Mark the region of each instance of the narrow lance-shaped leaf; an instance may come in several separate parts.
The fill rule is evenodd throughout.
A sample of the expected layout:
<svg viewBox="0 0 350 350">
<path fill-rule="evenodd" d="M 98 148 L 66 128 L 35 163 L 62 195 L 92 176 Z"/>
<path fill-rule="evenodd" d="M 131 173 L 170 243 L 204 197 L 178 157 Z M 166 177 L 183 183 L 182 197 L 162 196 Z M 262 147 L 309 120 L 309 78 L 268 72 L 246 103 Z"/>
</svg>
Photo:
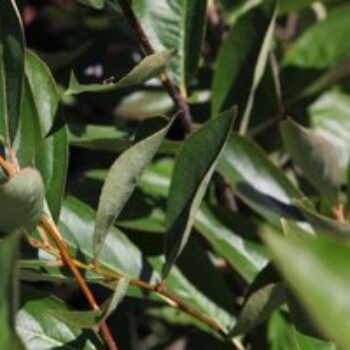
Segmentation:
<svg viewBox="0 0 350 350">
<path fill-rule="evenodd" d="M 310 130 L 306 129 L 289 119 L 281 123 L 281 132 L 285 147 L 296 163 L 310 182 L 318 191 L 335 204 L 338 200 L 338 196 L 341 183 L 341 173 L 336 149 L 326 139 Z"/>
<path fill-rule="evenodd" d="M 264 70 L 272 34 L 276 8 L 276 0 L 268 0 L 255 7 L 245 15 L 239 18 L 230 31 L 219 53 L 215 66 L 216 67 L 213 82 L 213 99 L 212 114 L 214 115 L 234 104 L 238 104 L 239 115 L 242 119 L 240 128 L 242 132 L 246 132 L 250 111 L 252 106 L 255 90 L 262 76 Z"/>
<path fill-rule="evenodd" d="M 339 348 L 347 349 L 350 342 L 350 337 L 349 333 L 350 321 L 347 316 L 350 311 L 350 304 L 348 296 L 350 292 L 350 278 L 348 258 L 350 254 L 350 250 L 349 245 L 333 240 L 317 237 L 302 237 L 294 235 L 287 239 L 277 235 L 271 234 L 267 234 L 262 237 L 266 243 L 270 250 L 278 268 L 284 276 L 296 294 L 296 295 L 309 312 L 312 319 L 324 334 L 331 338 Z"/>
<path fill-rule="evenodd" d="M 24 71 L 24 40 L 22 24 L 20 18 L 16 4 L 14 0 L 0 1 L 0 93 L 0 141 L 3 141 L 7 146 L 11 146 L 16 135 L 20 119 L 20 108 L 22 95 Z"/>
<path fill-rule="evenodd" d="M 219 116 L 205 123 L 206 124 L 188 138 L 180 151 L 175 167 L 170 188 L 167 210 L 167 214 L 168 232 L 165 241 L 165 250 L 166 262 L 163 269 L 163 279 L 167 276 L 172 266 L 186 244 L 188 240 L 196 214 L 203 198 L 212 175 L 214 171 L 219 157 L 225 145 L 232 128 L 233 121 L 236 115 L 236 109 L 234 108 L 223 113 Z"/>
<path fill-rule="evenodd" d="M 87 92 L 109 92 L 141 84 L 152 78 L 160 75 L 174 54 L 174 50 L 167 50 L 147 56 L 125 76 L 115 83 L 101 84 L 82 84 L 78 82 L 73 72 L 71 74 L 68 88 L 65 93 L 67 95 L 74 95 Z"/>
<path fill-rule="evenodd" d="M 177 49 L 176 55 L 169 65 L 170 73 L 176 84 L 185 95 L 186 89 L 193 78 L 196 72 L 201 50 L 205 29 L 206 18 L 207 0 L 158 0 L 156 7 L 153 0 L 134 0 L 132 3 L 133 8 L 140 23 L 145 32 L 148 39 L 155 50 L 160 51 L 173 48 Z"/>
<path fill-rule="evenodd" d="M 105 238 L 136 186 L 139 179 L 146 167 L 150 162 L 160 146 L 168 131 L 172 122 L 167 122 L 164 127 L 165 119 L 159 118 L 160 129 L 128 149 L 116 160 L 108 172 L 106 180 L 102 189 L 98 207 L 94 235 L 94 246 L 95 256 L 99 251 Z"/>
</svg>

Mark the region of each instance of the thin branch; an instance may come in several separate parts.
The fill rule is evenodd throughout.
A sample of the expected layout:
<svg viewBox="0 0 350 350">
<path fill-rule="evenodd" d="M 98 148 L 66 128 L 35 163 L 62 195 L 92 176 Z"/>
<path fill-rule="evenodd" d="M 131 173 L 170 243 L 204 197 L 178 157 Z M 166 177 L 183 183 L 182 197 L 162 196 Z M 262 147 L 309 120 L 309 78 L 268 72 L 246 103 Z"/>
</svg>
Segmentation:
<svg viewBox="0 0 350 350">
<path fill-rule="evenodd" d="M 178 110 L 182 112 L 179 115 L 183 128 L 186 134 L 191 132 L 193 129 L 193 122 L 189 107 L 185 98 L 181 95 L 179 91 L 175 85 L 172 81 L 166 69 L 161 78 L 164 86 L 172 99 Z M 125 18 L 130 26 L 133 30 L 138 41 L 145 55 L 152 55 L 155 51 L 147 37 L 147 36 L 136 17 L 128 1 L 129 0 L 118 0 L 120 6 L 123 12 Z"/>
</svg>

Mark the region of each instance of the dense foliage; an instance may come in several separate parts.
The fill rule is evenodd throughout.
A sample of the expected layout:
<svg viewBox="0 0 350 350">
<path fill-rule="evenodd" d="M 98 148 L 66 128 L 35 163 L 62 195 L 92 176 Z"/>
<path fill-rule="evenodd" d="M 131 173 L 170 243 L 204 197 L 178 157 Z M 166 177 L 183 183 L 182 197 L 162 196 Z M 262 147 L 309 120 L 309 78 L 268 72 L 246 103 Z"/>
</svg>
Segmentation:
<svg viewBox="0 0 350 350">
<path fill-rule="evenodd" d="M 260 349 L 287 350 L 350 349 L 350 5 L 348 1 L 276 0 L 63 0 L 48 1 L 0 0 L 0 349 L 180 349 Z"/>
</svg>

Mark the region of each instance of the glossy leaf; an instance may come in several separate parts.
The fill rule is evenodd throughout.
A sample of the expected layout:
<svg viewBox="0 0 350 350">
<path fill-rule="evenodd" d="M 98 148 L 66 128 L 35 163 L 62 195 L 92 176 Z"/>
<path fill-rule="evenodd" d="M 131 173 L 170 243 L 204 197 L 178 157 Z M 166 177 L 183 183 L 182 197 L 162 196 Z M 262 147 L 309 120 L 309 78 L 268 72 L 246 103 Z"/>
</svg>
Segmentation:
<svg viewBox="0 0 350 350">
<path fill-rule="evenodd" d="M 25 87 L 21 110 L 23 116 L 19 133 L 15 143 L 15 149 L 20 167 L 31 166 L 37 168 L 41 174 L 45 185 L 46 193 L 46 199 L 53 218 L 57 221 L 65 189 L 67 168 L 68 164 L 68 154 L 67 133 L 64 125 L 61 120 L 63 118 L 60 106 L 60 95 L 55 82 L 48 68 L 40 58 L 30 51 L 26 51 L 25 62 Z"/>
<path fill-rule="evenodd" d="M 336 91 L 331 91 L 325 93 L 309 107 L 309 115 L 310 127 L 327 140 L 337 150 L 337 155 L 342 171 L 343 179 L 345 179 L 348 165 L 350 161 L 350 145 L 349 141 L 350 137 L 350 98 L 347 94 Z"/>
<path fill-rule="evenodd" d="M 94 248 L 95 254 L 98 254 L 101 247 L 108 233 L 131 194 L 135 188 L 140 177 L 143 172 L 152 159 L 166 135 L 171 125 L 171 121 L 164 125 L 165 120 L 162 122 L 158 120 L 159 123 L 163 125 L 159 125 L 159 130 L 137 143 L 126 151 L 114 162 L 107 175 L 106 181 L 103 186 L 99 202 L 94 233 Z"/>
<path fill-rule="evenodd" d="M 46 295 L 30 289 L 26 289 L 25 301 L 23 306 L 18 313 L 16 320 L 16 328 L 27 350 L 47 349 L 58 348 L 76 350 L 94 350 L 102 348 L 101 342 L 93 332 L 85 332 L 78 326 L 73 327 L 67 324 L 58 317 L 57 317 L 49 310 L 55 310 L 56 313 L 61 313 L 68 312 L 67 306 L 61 301 L 54 296 Z"/>
<path fill-rule="evenodd" d="M 271 252 L 278 268 L 282 273 L 296 294 L 299 299 L 309 312 L 316 325 L 341 348 L 346 348 L 349 343 L 349 319 L 345 316 L 350 308 L 349 300 L 347 296 L 350 291 L 348 258 L 350 251 L 349 246 L 343 243 L 323 238 L 305 238 L 295 237 L 287 239 L 276 235 L 265 235 L 263 238 Z"/>
<path fill-rule="evenodd" d="M 219 163 L 218 169 L 227 180 L 234 191 L 245 203 L 275 226 L 280 227 L 280 218 L 282 217 L 294 220 L 301 220 L 300 214 L 295 209 L 293 203 L 294 199 L 303 197 L 299 190 L 295 188 L 282 171 L 275 166 L 257 145 L 245 138 L 236 134 L 232 134 Z"/>
<path fill-rule="evenodd" d="M 205 29 L 205 20 L 206 16 L 207 0 L 177 0 L 173 1 L 167 0 L 159 0 L 156 7 L 152 0 L 134 0 L 132 5 L 137 17 L 149 40 L 154 49 L 158 52 L 167 49 L 172 49 L 176 48 L 177 52 L 169 67 L 171 74 L 180 90 L 185 94 L 187 87 L 195 75 L 200 55 Z"/>
<path fill-rule="evenodd" d="M 324 69 L 337 64 L 348 58 L 349 58 L 350 44 L 348 40 L 344 40 L 347 36 L 350 29 L 350 24 L 348 19 L 350 15 L 350 6 L 342 6 L 330 12 L 326 19 L 314 25 L 301 36 L 292 46 L 285 57 L 284 62 L 285 65 L 291 65 L 306 68 L 315 68 Z M 322 37 L 324 40 L 317 40 Z"/>
<path fill-rule="evenodd" d="M 11 146 L 17 133 L 20 121 L 20 108 L 22 95 L 24 74 L 24 43 L 23 28 L 15 0 L 8 1 L 1 1 L 0 6 L 0 97 L 0 141 L 4 142 L 7 146 Z"/>
<path fill-rule="evenodd" d="M 241 131 L 245 132 L 248 126 L 249 116 L 254 98 L 254 92 L 262 76 L 264 70 L 272 34 L 276 4 L 276 0 L 268 0 L 255 7 L 245 15 L 239 18 L 233 26 L 220 50 L 215 66 L 215 71 L 212 89 L 213 93 L 212 100 L 212 114 L 215 115 L 233 105 L 238 105 L 239 115 L 243 118 L 241 122 Z"/>
<path fill-rule="evenodd" d="M 18 233 L 13 232 L 10 236 L 0 241 L 0 273 L 1 277 L 0 290 L 0 320 L 1 324 L 0 331 L 0 348 L 4 349 L 25 350 L 16 333 L 14 316 L 17 311 L 17 302 L 18 304 L 17 295 L 18 291 L 17 290 L 18 284 L 17 277 L 16 256 L 17 258 L 19 237 Z"/>
<path fill-rule="evenodd" d="M 156 276 L 149 264 L 145 261 L 145 257 L 141 252 L 121 231 L 114 227 L 111 227 L 108 235 L 101 248 L 98 261 L 100 266 L 119 273 L 123 276 L 148 280 L 152 281 Z M 85 261 L 89 261 L 93 259 L 94 254 L 93 249 L 93 235 L 95 218 L 96 214 L 92 209 L 82 202 L 69 196 L 64 202 L 60 219 L 60 228 L 66 242 L 74 255 L 79 254 L 83 256 Z"/>
<path fill-rule="evenodd" d="M 219 116 L 207 122 L 187 139 L 179 153 L 175 167 L 170 188 L 167 206 L 167 220 L 168 230 L 165 242 L 165 251 L 166 261 L 163 271 L 163 277 L 166 277 L 177 258 L 186 244 L 188 240 L 196 215 L 218 160 L 226 143 L 230 133 L 236 113 L 234 108 L 223 113 Z"/>
<path fill-rule="evenodd" d="M 301 170 L 315 188 L 317 190 L 332 202 L 336 203 L 338 199 L 338 195 L 341 183 L 341 175 L 340 168 L 337 156 L 337 152 L 329 142 L 321 136 L 301 126 L 289 119 L 281 123 L 280 128 L 284 144 L 287 150 Z"/>
<path fill-rule="evenodd" d="M 32 230 L 43 211 L 44 201 L 44 188 L 41 176 L 35 169 L 25 168 L 17 174 L 9 179 L 6 183 L 0 185 L 0 237 L 3 235 L 9 234 L 21 228 L 27 228 L 28 230 Z"/>
<path fill-rule="evenodd" d="M 71 74 L 68 88 L 65 93 L 67 95 L 74 95 L 87 92 L 109 92 L 141 84 L 152 78 L 160 75 L 174 54 L 174 50 L 168 50 L 147 56 L 126 75 L 116 83 L 100 84 L 82 84 L 78 82 L 73 72 Z"/>
</svg>

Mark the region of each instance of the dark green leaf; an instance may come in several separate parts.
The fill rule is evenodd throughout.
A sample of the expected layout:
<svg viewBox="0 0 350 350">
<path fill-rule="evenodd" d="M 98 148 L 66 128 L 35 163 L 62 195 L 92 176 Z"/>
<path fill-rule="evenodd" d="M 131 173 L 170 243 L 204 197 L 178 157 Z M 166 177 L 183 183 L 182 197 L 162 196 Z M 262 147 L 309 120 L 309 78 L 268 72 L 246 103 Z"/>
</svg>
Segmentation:
<svg viewBox="0 0 350 350">
<path fill-rule="evenodd" d="M 267 0 L 243 16 L 239 18 L 232 28 L 219 52 L 215 67 L 215 71 L 212 90 L 213 90 L 213 103 L 212 114 L 215 115 L 220 112 L 235 104 L 238 104 L 239 115 L 243 118 L 241 124 L 241 131 L 245 132 L 248 126 L 249 116 L 253 101 L 255 90 L 262 76 L 264 70 L 272 34 L 275 15 L 276 0 Z"/>
<path fill-rule="evenodd" d="M 197 211 L 205 194 L 206 190 L 219 158 L 225 145 L 230 133 L 236 113 L 234 108 L 223 113 L 219 116 L 209 121 L 187 139 L 179 153 L 172 179 L 167 207 L 167 219 L 168 231 L 165 242 L 165 249 L 166 263 L 163 270 L 163 277 L 166 277 L 177 258 L 186 244 L 188 240 Z"/>
<path fill-rule="evenodd" d="M 148 80 L 161 74 L 171 58 L 174 54 L 174 50 L 168 50 L 162 52 L 147 56 L 125 76 L 116 83 L 100 84 L 82 84 L 78 82 L 73 72 L 72 72 L 68 88 L 65 93 L 67 95 L 74 95 L 86 92 L 109 92 L 144 83 Z"/>
<path fill-rule="evenodd" d="M 333 145 L 321 136 L 309 130 L 304 128 L 290 119 L 281 123 L 280 128 L 285 147 L 295 162 L 300 168 L 303 173 L 314 187 L 334 204 L 336 204 L 338 200 L 339 191 L 341 183 L 341 175 L 340 168 L 337 156 L 337 152 Z"/>
<path fill-rule="evenodd" d="M 102 189 L 98 207 L 94 235 L 94 250 L 97 255 L 110 229 L 135 188 L 140 177 L 143 172 L 152 159 L 166 135 L 171 125 L 171 121 L 164 125 L 165 120 L 159 126 L 159 130 L 143 140 L 137 143 L 122 154 L 114 163 L 108 172 L 106 180 Z"/>
<path fill-rule="evenodd" d="M 314 320 L 315 324 L 341 348 L 346 349 L 349 343 L 350 339 L 348 330 L 350 325 L 349 320 L 346 316 L 349 312 L 350 306 L 348 295 L 350 291 L 350 279 L 348 259 L 350 253 L 350 249 L 349 245 L 344 243 L 319 237 L 315 238 L 293 236 L 287 239 L 277 235 L 267 234 L 262 237 L 270 249 L 278 268 L 282 273 L 302 303 L 310 313 L 310 317 Z"/>
<path fill-rule="evenodd" d="M 200 55 L 205 28 L 205 21 L 207 4 L 207 0 L 158 0 L 156 7 L 153 0 L 134 0 L 132 3 L 134 10 L 151 44 L 156 51 L 161 51 L 165 49 L 172 49 L 176 48 L 177 54 L 169 67 L 176 84 L 185 95 L 187 87 L 195 75 Z"/>
<path fill-rule="evenodd" d="M 17 133 L 20 120 L 20 110 L 23 86 L 24 72 L 24 42 L 23 29 L 19 13 L 16 4 L 14 0 L 1 1 L 0 6 L 0 97 L 0 142 L 4 142 L 8 146 L 12 146 Z"/>
<path fill-rule="evenodd" d="M 233 133 L 220 160 L 218 169 L 227 180 L 234 191 L 244 202 L 274 225 L 280 227 L 280 217 L 289 218 L 296 220 L 301 219 L 300 214 L 294 209 L 293 200 L 304 197 L 292 184 L 288 179 L 268 158 L 261 148 L 247 139 Z"/>
<path fill-rule="evenodd" d="M 286 301 L 284 287 L 282 283 L 272 283 L 264 286 L 251 294 L 246 301 L 241 311 L 236 324 L 231 334 L 233 336 L 249 333 L 254 328 L 269 318 L 273 311 L 274 311 Z"/>
</svg>

